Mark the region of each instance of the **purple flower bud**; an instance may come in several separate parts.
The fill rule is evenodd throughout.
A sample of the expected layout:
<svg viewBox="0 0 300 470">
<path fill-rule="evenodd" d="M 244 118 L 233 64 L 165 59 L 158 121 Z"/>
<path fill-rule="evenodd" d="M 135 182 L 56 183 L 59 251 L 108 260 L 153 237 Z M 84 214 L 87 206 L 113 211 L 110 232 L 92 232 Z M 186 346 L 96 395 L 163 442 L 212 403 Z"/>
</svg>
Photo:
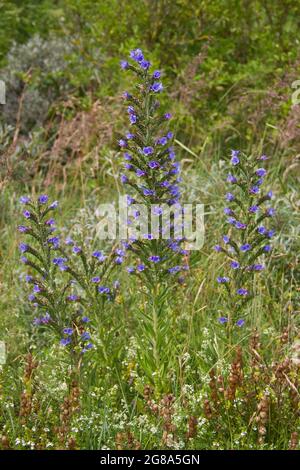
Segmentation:
<svg viewBox="0 0 300 470">
<path fill-rule="evenodd" d="M 159 79 L 161 76 L 161 72 L 159 70 L 155 70 L 153 73 L 152 77 L 154 77 L 152 78 L 156 80 Z"/>
<path fill-rule="evenodd" d="M 164 117 L 166 120 L 170 120 L 172 118 L 172 114 L 170 113 L 166 113 L 165 112 Z"/>
<path fill-rule="evenodd" d="M 275 209 L 273 208 L 268 208 L 266 212 L 269 217 L 273 217 L 275 214 Z"/>
</svg>

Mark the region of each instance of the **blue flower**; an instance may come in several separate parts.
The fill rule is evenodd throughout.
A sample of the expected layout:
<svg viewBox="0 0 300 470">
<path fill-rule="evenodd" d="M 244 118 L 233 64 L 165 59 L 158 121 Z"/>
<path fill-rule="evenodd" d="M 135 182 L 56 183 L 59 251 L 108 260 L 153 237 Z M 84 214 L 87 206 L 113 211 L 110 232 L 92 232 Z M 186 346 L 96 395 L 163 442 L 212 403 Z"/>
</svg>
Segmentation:
<svg viewBox="0 0 300 470">
<path fill-rule="evenodd" d="M 75 246 L 74 246 L 72 250 L 74 254 L 78 254 L 82 251 L 81 247 Z"/>
<path fill-rule="evenodd" d="M 251 246 L 249 243 L 247 243 L 240 246 L 240 251 L 245 252 L 251 250 L 252 247 Z"/>
<path fill-rule="evenodd" d="M 241 222 L 237 221 L 235 223 L 235 227 L 238 229 L 246 229 L 247 225 Z"/>
<path fill-rule="evenodd" d="M 228 322 L 228 318 L 224 317 L 219 317 L 218 319 L 219 323 L 223 324 Z"/>
<path fill-rule="evenodd" d="M 128 179 L 126 175 L 122 174 L 120 177 L 120 180 L 122 184 L 126 184 L 128 181 Z"/>
<path fill-rule="evenodd" d="M 145 70 L 148 70 L 151 65 L 152 64 L 148 61 L 144 59 L 141 61 L 140 62 L 140 67 Z"/>
<path fill-rule="evenodd" d="M 217 276 L 217 282 L 220 283 L 225 283 L 229 282 L 229 278 L 227 277 L 223 277 L 219 276 L 218 278 Z"/>
<path fill-rule="evenodd" d="M 226 194 L 226 200 L 230 202 L 234 200 L 235 198 L 233 194 L 229 192 Z"/>
<path fill-rule="evenodd" d="M 247 296 L 249 292 L 248 291 L 248 290 L 244 288 L 240 288 L 238 289 L 237 290 L 237 294 L 243 296 Z"/>
<path fill-rule="evenodd" d="M 128 267 L 126 269 L 129 274 L 133 274 L 135 272 L 135 268 L 132 266 Z"/>
<path fill-rule="evenodd" d="M 261 264 L 254 264 L 252 267 L 253 270 L 257 271 L 261 271 L 265 269 L 265 267 Z"/>
<path fill-rule="evenodd" d="M 228 236 L 225 235 L 222 237 L 225 244 L 229 243 L 230 240 Z"/>
<path fill-rule="evenodd" d="M 120 256 L 119 256 L 115 258 L 115 264 L 122 264 L 123 262 L 123 258 Z"/>
<path fill-rule="evenodd" d="M 168 140 L 166 136 L 162 136 L 164 137 L 159 138 L 157 142 L 159 145 L 163 145 L 163 146 L 167 144 L 168 142 Z"/>
<path fill-rule="evenodd" d="M 231 261 L 230 265 L 232 269 L 233 268 L 234 269 L 238 269 L 240 267 L 240 263 L 237 261 Z"/>
<path fill-rule="evenodd" d="M 144 59 L 143 53 L 142 53 L 141 49 L 138 49 L 137 47 L 137 49 L 130 51 L 130 56 L 134 61 L 138 62 L 142 62 Z"/>
<path fill-rule="evenodd" d="M 19 225 L 21 226 L 18 226 L 18 230 L 20 233 L 24 233 L 28 232 L 29 228 L 29 227 L 23 225 Z"/>
<path fill-rule="evenodd" d="M 55 201 L 54 202 L 50 204 L 49 208 L 52 209 L 56 209 L 58 207 L 59 203 L 57 200 Z"/>
<path fill-rule="evenodd" d="M 124 139 L 120 139 L 119 141 L 119 145 L 122 149 L 122 147 L 127 147 L 127 143 Z"/>
<path fill-rule="evenodd" d="M 28 204 L 30 201 L 30 197 L 28 196 L 21 196 L 19 200 L 20 203 L 23 204 Z"/>
<path fill-rule="evenodd" d="M 123 70 L 128 69 L 129 65 L 129 63 L 127 61 L 123 60 L 121 60 L 120 63 L 120 65 Z"/>
<path fill-rule="evenodd" d="M 137 271 L 140 272 L 144 271 L 146 267 L 145 266 L 144 264 L 141 264 L 137 265 Z"/>
<path fill-rule="evenodd" d="M 101 251 L 96 251 L 92 253 L 92 256 L 96 258 L 98 258 L 96 259 L 100 262 L 103 262 L 106 258 Z"/>
<path fill-rule="evenodd" d="M 130 122 L 131 124 L 135 124 L 137 121 L 137 116 L 134 114 L 130 114 Z"/>
<path fill-rule="evenodd" d="M 81 339 L 82 341 L 86 341 L 90 340 L 91 337 L 89 333 L 87 332 L 83 332 L 81 335 Z"/>
<path fill-rule="evenodd" d="M 159 70 L 155 70 L 152 75 L 153 79 L 157 80 L 158 79 L 161 77 L 161 72 Z"/>
<path fill-rule="evenodd" d="M 24 243 L 20 243 L 19 245 L 19 249 L 21 253 L 23 253 L 27 252 L 29 247 L 28 245 Z"/>
<path fill-rule="evenodd" d="M 96 276 L 92 278 L 91 281 L 91 282 L 95 283 L 99 283 L 101 279 L 99 276 Z"/>
<path fill-rule="evenodd" d="M 31 218 L 31 213 L 27 210 L 26 209 L 23 213 L 24 217 L 28 219 Z"/>
<path fill-rule="evenodd" d="M 266 252 L 270 252 L 272 248 L 271 247 L 270 245 L 265 245 L 263 248 L 264 251 Z"/>
<path fill-rule="evenodd" d="M 60 343 L 62 346 L 66 346 L 70 344 L 71 342 L 71 338 L 69 337 L 67 338 L 65 338 L 61 339 Z"/>
<path fill-rule="evenodd" d="M 214 247 L 215 251 L 220 252 L 222 251 L 222 247 L 219 245 L 215 245 Z"/>
<path fill-rule="evenodd" d="M 231 174 L 228 174 L 227 178 L 227 182 L 235 184 L 233 183 L 237 183 L 237 178 Z"/>
<path fill-rule="evenodd" d="M 154 255 L 153 255 L 149 257 L 148 260 L 154 263 L 157 263 L 161 261 L 161 260 L 160 256 Z"/>
<path fill-rule="evenodd" d="M 240 152 L 236 150 L 232 150 L 231 153 L 231 163 L 234 165 L 236 165 L 240 163 L 240 161 L 238 157 L 238 156 Z"/>
<path fill-rule="evenodd" d="M 157 161 L 153 160 L 149 162 L 148 165 L 151 169 L 155 169 L 159 167 L 159 163 Z"/>
<path fill-rule="evenodd" d="M 108 294 L 110 293 L 110 289 L 107 287 L 103 286 L 99 286 L 98 288 L 98 292 L 101 294 Z"/>
<path fill-rule="evenodd" d="M 268 208 L 266 212 L 268 213 L 266 214 L 270 217 L 273 217 L 275 214 L 275 209 L 273 208 Z"/>
<path fill-rule="evenodd" d="M 143 151 L 144 155 L 148 155 L 152 154 L 154 150 L 153 147 L 149 146 L 145 147 L 144 146 Z"/>
<path fill-rule="evenodd" d="M 151 190 L 146 188 L 144 189 L 143 190 L 143 194 L 146 196 L 151 196 L 155 195 L 155 194 L 154 190 Z"/>
<path fill-rule="evenodd" d="M 63 330 L 63 334 L 64 334 L 69 336 L 73 334 L 73 329 L 71 328 L 64 328 Z"/>
<path fill-rule="evenodd" d="M 254 206 L 250 206 L 248 210 L 250 211 L 248 212 L 254 213 L 258 212 L 259 208 L 257 205 L 252 205 Z"/>
<path fill-rule="evenodd" d="M 230 208 L 226 207 L 224 209 L 224 214 L 229 215 L 231 215 L 233 212 Z"/>
<path fill-rule="evenodd" d="M 59 247 L 59 243 L 60 241 L 59 237 L 53 237 L 51 238 L 50 238 L 46 241 L 50 244 L 54 246 L 54 248 L 58 248 Z"/>
<path fill-rule="evenodd" d="M 39 195 L 38 202 L 41 204 L 46 204 L 48 201 L 49 197 L 46 195 L 41 195 L 40 197 Z"/>
<path fill-rule="evenodd" d="M 257 231 L 259 234 L 264 235 L 266 232 L 266 228 L 263 226 L 259 226 L 257 229 Z"/>
<path fill-rule="evenodd" d="M 250 191 L 251 194 L 258 194 L 260 190 L 259 187 L 260 186 L 255 186 L 255 185 L 251 187 L 249 191 Z"/>
<path fill-rule="evenodd" d="M 245 321 L 243 319 L 239 319 L 238 321 L 237 319 L 236 326 L 241 327 L 245 324 Z"/>
<path fill-rule="evenodd" d="M 70 295 L 66 298 L 70 301 L 75 301 L 79 300 L 79 297 L 75 294 L 71 294 L 73 295 Z"/>
<path fill-rule="evenodd" d="M 156 93 L 159 92 L 161 92 L 163 90 L 163 86 L 161 82 L 155 82 L 155 84 L 154 82 L 152 86 L 151 84 L 150 90 Z"/>
<path fill-rule="evenodd" d="M 165 112 L 164 117 L 166 120 L 170 120 L 172 118 L 172 114 L 170 113 L 166 113 Z"/>
<path fill-rule="evenodd" d="M 146 173 L 146 172 L 140 169 L 137 169 L 136 171 L 136 175 L 139 177 L 141 177 L 145 175 Z"/>
<path fill-rule="evenodd" d="M 256 174 L 260 177 L 264 177 L 266 175 L 267 171 L 263 168 L 260 168 L 256 170 Z"/>
</svg>

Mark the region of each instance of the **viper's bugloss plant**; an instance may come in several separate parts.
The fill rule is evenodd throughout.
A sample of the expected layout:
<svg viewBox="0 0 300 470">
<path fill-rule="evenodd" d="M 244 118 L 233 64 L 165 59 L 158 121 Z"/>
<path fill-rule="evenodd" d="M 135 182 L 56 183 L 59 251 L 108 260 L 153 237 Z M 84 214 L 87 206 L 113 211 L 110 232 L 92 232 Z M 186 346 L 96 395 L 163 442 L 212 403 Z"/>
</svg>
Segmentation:
<svg viewBox="0 0 300 470">
<path fill-rule="evenodd" d="M 270 253 L 272 249 L 270 242 L 276 232 L 269 227 L 269 219 L 275 215 L 275 211 L 270 202 L 273 196 L 271 191 L 267 192 L 262 189 L 267 170 L 262 167 L 262 162 L 268 159 L 265 155 L 254 159 L 249 158 L 240 151 L 232 150 L 230 160 L 230 170 L 227 176 L 228 191 L 225 196 L 225 204 L 224 213 L 227 217 L 226 222 L 227 232 L 223 235 L 221 244 L 215 245 L 214 249 L 219 253 L 225 255 L 226 260 L 223 264 L 216 281 L 222 289 L 226 302 L 227 308 L 223 316 L 219 317 L 219 322 L 227 325 L 230 332 L 233 327 L 240 328 L 244 326 L 246 319 L 244 315 L 245 307 L 255 297 L 254 284 L 254 276 L 262 273 L 265 269 L 266 258 Z"/>
<path fill-rule="evenodd" d="M 160 110 L 159 96 L 164 89 L 160 70 L 151 71 L 151 65 L 139 48 L 130 52 L 130 61 L 121 61 L 121 68 L 133 73 L 137 79 L 134 93 L 125 92 L 123 96 L 127 106 L 130 129 L 118 142 L 124 158 L 124 170 L 121 175 L 121 181 L 128 190 L 127 201 L 130 208 L 128 224 L 135 224 L 142 216 L 139 205 L 144 205 L 150 217 L 155 216 L 162 219 L 154 231 L 153 226 L 139 237 L 124 241 L 124 247 L 132 253 L 134 262 L 126 268 L 130 275 L 136 275 L 143 281 L 142 290 L 146 290 L 145 307 L 143 317 L 141 339 L 149 341 L 139 346 L 142 353 L 141 363 L 145 373 L 150 379 L 161 386 L 169 365 L 170 351 L 174 345 L 167 344 L 166 333 L 171 324 L 168 307 L 170 290 L 184 281 L 184 275 L 188 269 L 187 256 L 188 252 L 181 246 L 184 239 L 181 231 L 182 225 L 175 222 L 182 217 L 183 211 L 180 201 L 180 165 L 176 160 L 173 142 L 173 132 L 167 128 L 172 114 Z"/>
<path fill-rule="evenodd" d="M 79 369 L 84 353 L 93 348 L 92 332 L 95 327 L 93 321 L 97 315 L 103 315 L 104 306 L 106 302 L 114 300 L 119 286 L 118 280 L 111 286 L 108 280 L 113 269 L 118 263 L 118 251 L 113 251 L 107 256 L 100 251 L 87 252 L 82 246 L 78 246 L 71 238 L 64 239 L 58 234 L 53 214 L 58 205 L 58 200 L 50 203 L 47 195 L 41 195 L 35 201 L 27 196 L 21 197 L 20 201 L 24 206 L 23 216 L 26 222 L 18 227 L 19 232 L 27 238 L 26 242 L 22 241 L 19 245 L 21 260 L 28 270 L 24 277 L 25 281 L 30 288 L 28 298 L 34 312 L 33 322 L 36 327 L 43 328 L 50 328 L 54 331 L 62 346 L 67 348 L 71 355 L 73 369 Z"/>
</svg>

